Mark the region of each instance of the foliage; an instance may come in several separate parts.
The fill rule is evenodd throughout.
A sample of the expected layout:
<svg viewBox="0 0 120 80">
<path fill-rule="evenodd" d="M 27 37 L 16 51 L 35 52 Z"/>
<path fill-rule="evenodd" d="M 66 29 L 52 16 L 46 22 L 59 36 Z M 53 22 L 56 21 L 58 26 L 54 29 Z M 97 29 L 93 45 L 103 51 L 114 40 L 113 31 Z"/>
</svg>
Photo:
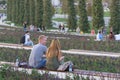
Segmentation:
<svg viewBox="0 0 120 80">
<path fill-rule="evenodd" d="M 90 1 L 89 4 L 88 2 L 86 6 L 87 10 L 87 14 L 88 16 L 92 16 L 92 3 Z"/>
<path fill-rule="evenodd" d="M 109 57 L 105 57 L 93 56 L 77 55 L 67 55 L 66 53 L 65 57 L 66 56 L 65 60 L 68 61 L 68 60 L 72 60 L 74 64 L 74 68 L 75 67 L 82 70 L 91 70 L 103 72 L 112 72 L 117 73 L 115 72 L 120 73 L 120 69 L 119 66 L 120 62 L 120 58 Z"/>
<path fill-rule="evenodd" d="M 4 66 L 0 67 L 0 80 L 71 80 L 71 77 L 70 76 L 66 76 L 66 78 L 64 79 L 60 78 L 57 76 L 53 75 L 48 72 L 42 73 L 38 73 L 37 70 L 35 70 L 33 69 L 31 74 L 28 74 L 27 71 L 20 71 L 14 70 L 11 66 L 7 65 L 2 65 Z M 75 75 L 74 78 L 76 80 L 80 79 L 81 80 L 81 79 L 84 80 L 90 80 L 90 76 L 87 78 L 82 77 L 82 74 L 81 76 Z"/>
<path fill-rule="evenodd" d="M 15 15 L 16 10 L 16 6 L 15 3 L 16 5 L 16 0 L 12 0 L 11 4 L 12 2 L 12 6 L 11 10 L 12 8 L 11 13 L 12 18 L 11 21 L 14 22 L 15 22 L 16 14 Z"/>
<path fill-rule="evenodd" d="M 94 28 L 95 28 L 99 29 L 104 26 L 104 19 L 103 18 L 104 14 L 103 13 L 102 0 L 93 0 L 92 13 L 93 20 L 92 18 L 93 29 Z"/>
<path fill-rule="evenodd" d="M 75 9 L 74 2 L 74 0 L 68 0 L 68 25 L 69 29 L 73 30 L 72 31 L 76 29 L 77 25 L 77 21 Z"/>
<path fill-rule="evenodd" d="M 25 18 L 24 14 L 25 12 L 24 3 L 25 1 L 24 0 L 20 0 L 19 5 L 19 13 L 18 17 L 19 19 L 18 23 L 21 24 L 24 22 L 24 16 Z"/>
<path fill-rule="evenodd" d="M 85 70 L 91 70 L 103 72 L 109 72 L 120 73 L 120 69 L 119 66 L 120 62 L 120 58 L 108 57 L 90 56 L 80 55 L 64 54 L 63 55 L 65 56 L 65 60 L 63 61 L 72 61 L 74 63 L 74 67 L 78 69 Z M 20 61 L 23 62 L 23 61 L 27 62 L 30 54 L 30 50 L 18 49 L 4 48 L 0 48 L 0 61 L 15 62 L 16 58 L 19 57 Z"/>
<path fill-rule="evenodd" d="M 30 3 L 29 5 L 30 1 L 31 0 L 24 0 L 24 13 L 23 22 L 26 21 L 28 25 L 29 23 L 30 25 Z"/>
<path fill-rule="evenodd" d="M 6 4 L 6 1 L 4 0 L 1 1 L 1 0 L 0 1 L 0 4 Z"/>
<path fill-rule="evenodd" d="M 50 0 L 44 0 L 44 13 L 43 18 L 44 16 L 43 20 L 43 24 L 46 28 L 50 27 L 51 29 L 52 25 L 52 20 L 51 22 L 53 14 L 52 8 L 53 8 Z"/>
<path fill-rule="evenodd" d="M 14 23 L 17 23 L 15 24 L 19 23 L 19 17 L 18 17 L 20 13 L 19 10 L 20 5 L 19 4 L 20 0 L 15 0 L 15 5 L 14 3 L 15 7 L 15 11 L 14 15 L 15 13 Z M 7 17 L 8 19 L 8 16 Z"/>
<path fill-rule="evenodd" d="M 110 11 L 106 11 L 108 12 L 104 12 L 104 17 L 110 17 Z"/>
<path fill-rule="evenodd" d="M 43 0 L 36 0 L 36 4 L 35 2 L 36 6 L 35 11 L 35 25 L 40 28 L 41 24 L 42 26 L 43 18 Z"/>
<path fill-rule="evenodd" d="M 79 26 L 81 30 L 81 31 L 86 32 L 88 32 L 90 30 L 90 26 L 89 26 L 87 14 L 86 7 L 85 0 L 80 0 L 79 3 L 79 15 L 80 17 L 79 22 Z"/>
<path fill-rule="evenodd" d="M 11 6 L 12 1 L 10 0 L 8 0 L 7 3 L 7 18 L 10 22 L 11 20 L 11 16 L 12 8 L 12 4 Z"/>
<path fill-rule="evenodd" d="M 35 24 L 35 1 L 34 0 L 30 0 L 30 24 Z"/>
<path fill-rule="evenodd" d="M 119 15 L 120 11 L 120 0 L 112 0 L 110 8 L 110 13 L 111 17 L 110 22 L 110 27 L 114 28 L 113 29 L 113 31 L 115 34 L 119 34 L 120 32 L 120 21 L 119 23 L 120 19 L 120 13 Z"/>
<path fill-rule="evenodd" d="M 66 34 L 67 35 L 56 33 L 51 33 L 47 32 L 49 33 L 45 32 L 47 33 L 34 32 L 30 32 L 31 36 L 31 39 L 34 43 L 35 45 L 38 41 L 37 40 L 40 34 L 41 36 L 42 34 L 47 36 L 49 37 L 47 42 L 47 46 L 49 46 L 50 43 L 53 38 L 58 37 L 61 43 L 62 48 L 63 50 L 72 49 L 77 49 L 88 50 L 99 51 L 114 52 L 120 52 L 119 48 L 120 46 L 119 41 L 108 41 L 110 40 L 102 41 L 94 41 L 95 36 L 82 36 L 81 34 L 81 36 Z M 0 42 L 13 43 L 18 44 L 20 43 L 20 39 L 24 34 L 25 33 L 21 30 L 16 28 L 15 30 L 12 26 L 12 29 L 10 30 L 4 29 L 6 30 L 2 29 L 4 30 L 0 30 Z"/>
<path fill-rule="evenodd" d="M 67 4 L 69 0 L 60 0 L 62 4 L 62 12 L 63 14 L 67 14 L 68 12 L 68 4 Z"/>
<path fill-rule="evenodd" d="M 67 22 L 67 19 L 63 18 L 53 18 L 55 19 L 51 19 L 59 22 Z"/>
</svg>

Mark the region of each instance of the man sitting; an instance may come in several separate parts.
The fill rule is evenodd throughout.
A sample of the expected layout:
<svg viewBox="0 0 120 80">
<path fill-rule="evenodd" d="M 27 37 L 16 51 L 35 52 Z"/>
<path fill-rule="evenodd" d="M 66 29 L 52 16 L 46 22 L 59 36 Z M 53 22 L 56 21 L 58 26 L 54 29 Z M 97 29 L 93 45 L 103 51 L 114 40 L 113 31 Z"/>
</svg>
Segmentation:
<svg viewBox="0 0 120 80">
<path fill-rule="evenodd" d="M 40 68 L 45 67 L 46 63 L 45 55 L 47 48 L 45 45 L 46 45 L 47 37 L 43 35 L 42 35 L 40 36 L 39 36 L 38 40 L 38 44 L 34 45 L 32 49 L 31 53 L 29 57 L 29 66 L 35 68 Z"/>
</svg>

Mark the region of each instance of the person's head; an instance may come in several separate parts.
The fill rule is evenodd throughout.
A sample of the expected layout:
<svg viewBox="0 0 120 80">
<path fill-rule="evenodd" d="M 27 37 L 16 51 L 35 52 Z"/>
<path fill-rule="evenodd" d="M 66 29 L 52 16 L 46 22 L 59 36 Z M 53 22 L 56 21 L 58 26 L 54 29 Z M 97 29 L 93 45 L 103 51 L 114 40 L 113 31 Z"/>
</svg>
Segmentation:
<svg viewBox="0 0 120 80">
<path fill-rule="evenodd" d="M 30 33 L 31 32 L 27 31 L 24 33 L 30 35 Z"/>
<path fill-rule="evenodd" d="M 59 40 L 55 38 L 56 39 L 53 39 L 50 45 L 50 47 L 52 47 L 54 49 L 60 49 L 60 44 Z"/>
<path fill-rule="evenodd" d="M 25 33 L 29 33 L 28 29 Z"/>
<path fill-rule="evenodd" d="M 113 32 L 110 32 L 110 34 L 113 34 Z"/>
<path fill-rule="evenodd" d="M 44 45 L 46 45 L 47 40 L 47 36 L 43 35 L 40 35 L 38 39 L 38 42 Z"/>
<path fill-rule="evenodd" d="M 50 57 L 55 56 L 59 57 L 60 54 L 61 56 L 60 48 L 60 46 L 61 48 L 60 43 L 58 39 L 56 39 L 52 40 L 52 41 L 49 48 L 48 49 L 46 55 L 46 57 Z"/>
<path fill-rule="evenodd" d="M 99 34 L 101 34 L 101 31 L 99 31 Z"/>
</svg>

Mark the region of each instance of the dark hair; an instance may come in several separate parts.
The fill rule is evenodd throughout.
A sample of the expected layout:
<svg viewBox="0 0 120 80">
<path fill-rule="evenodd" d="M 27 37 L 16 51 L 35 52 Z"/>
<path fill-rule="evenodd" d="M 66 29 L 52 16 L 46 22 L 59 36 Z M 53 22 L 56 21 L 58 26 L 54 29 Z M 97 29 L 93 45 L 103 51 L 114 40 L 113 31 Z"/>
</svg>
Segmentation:
<svg viewBox="0 0 120 80">
<path fill-rule="evenodd" d="M 29 31 L 24 32 L 27 33 L 29 33 Z"/>
</svg>

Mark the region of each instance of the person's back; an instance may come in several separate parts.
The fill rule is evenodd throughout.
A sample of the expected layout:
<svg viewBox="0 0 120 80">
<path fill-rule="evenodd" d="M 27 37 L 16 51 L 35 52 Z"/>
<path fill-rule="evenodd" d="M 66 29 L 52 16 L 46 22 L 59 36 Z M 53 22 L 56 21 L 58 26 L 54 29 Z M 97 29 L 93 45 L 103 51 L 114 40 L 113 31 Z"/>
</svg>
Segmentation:
<svg viewBox="0 0 120 80">
<path fill-rule="evenodd" d="M 57 70 L 60 64 L 60 61 L 59 61 L 57 56 L 55 56 L 47 58 L 46 68 L 52 70 Z"/>
<path fill-rule="evenodd" d="M 46 63 L 46 68 L 50 70 L 57 70 L 60 65 L 61 61 L 64 59 L 64 55 L 63 57 L 60 50 L 60 44 L 58 39 L 56 39 L 52 40 L 52 41 L 49 48 L 48 49 L 46 55 L 47 62 Z"/>
<path fill-rule="evenodd" d="M 43 35 L 41 35 L 40 37 L 39 35 L 38 41 L 39 43 L 33 46 L 31 53 L 29 57 L 29 66 L 36 68 L 41 68 L 45 66 L 46 64 L 46 59 L 44 57 L 46 56 L 44 56 L 46 52 L 47 48 L 45 45 L 46 45 L 47 37 Z"/>
<path fill-rule="evenodd" d="M 29 58 L 29 66 L 36 68 L 38 68 L 36 67 L 40 64 L 39 63 L 42 59 L 42 58 L 46 51 L 47 47 L 41 44 L 36 44 L 38 45 L 34 45 Z"/>
</svg>

